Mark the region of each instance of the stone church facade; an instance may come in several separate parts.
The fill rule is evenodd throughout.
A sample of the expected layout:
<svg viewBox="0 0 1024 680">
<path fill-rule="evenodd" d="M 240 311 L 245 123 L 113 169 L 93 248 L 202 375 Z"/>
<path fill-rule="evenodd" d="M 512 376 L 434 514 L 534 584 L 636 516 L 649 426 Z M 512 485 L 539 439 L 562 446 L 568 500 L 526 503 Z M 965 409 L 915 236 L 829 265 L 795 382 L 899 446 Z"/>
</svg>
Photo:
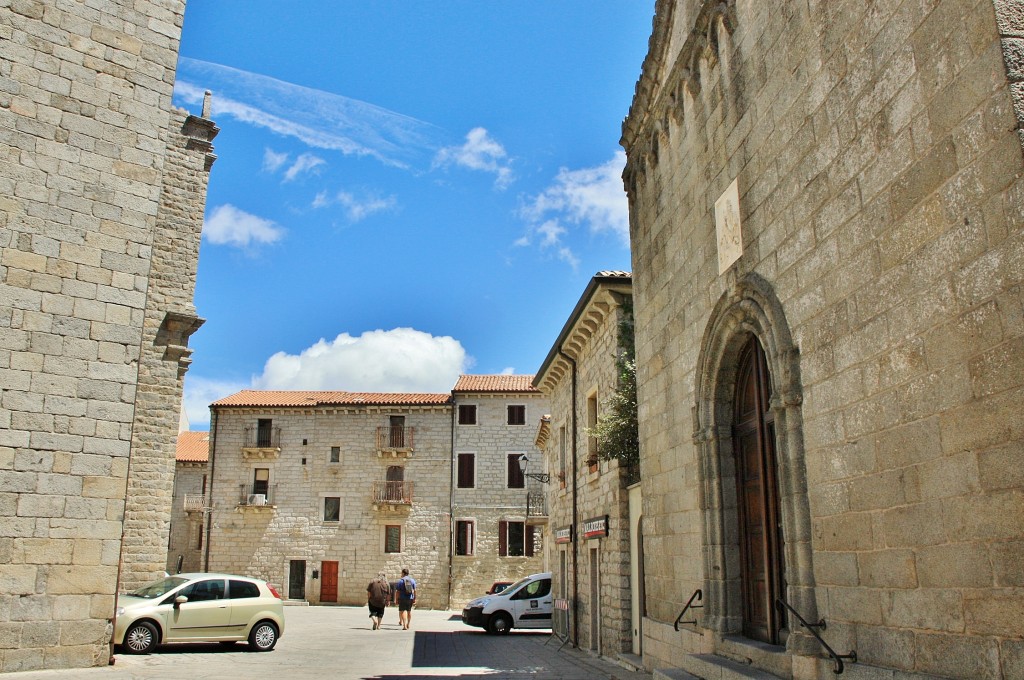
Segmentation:
<svg viewBox="0 0 1024 680">
<path fill-rule="evenodd" d="M 1021 405 L 1024 394 L 1024 165 L 1022 157 L 1024 19 L 1018 2 L 786 2 L 658 0 L 650 48 L 623 131 L 631 228 L 641 436 L 645 573 L 644 663 L 650 669 L 684 669 L 699 677 L 734 677 L 753 670 L 802 679 L 830 677 L 840 661 L 851 678 L 1024 678 L 1024 429 Z M 833 659 L 799 622 L 797 613 L 815 629 L 842 659 Z"/>
<path fill-rule="evenodd" d="M 172 109 L 171 100 L 185 2 L 140 3 L 127 10 L 118 4 L 18 2 L 0 4 L 0 339 L 0 672 L 107 664 L 117 590 L 164 572 L 182 375 L 188 364 L 188 336 L 202 323 L 191 304 L 215 125 L 208 119 Z"/>
</svg>

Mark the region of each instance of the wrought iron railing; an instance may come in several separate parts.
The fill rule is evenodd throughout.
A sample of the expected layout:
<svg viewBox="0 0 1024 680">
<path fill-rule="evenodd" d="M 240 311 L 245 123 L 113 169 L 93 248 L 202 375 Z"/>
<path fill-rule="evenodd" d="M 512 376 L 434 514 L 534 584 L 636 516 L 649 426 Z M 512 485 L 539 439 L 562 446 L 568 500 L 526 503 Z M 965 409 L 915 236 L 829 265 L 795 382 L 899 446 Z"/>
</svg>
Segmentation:
<svg viewBox="0 0 1024 680">
<path fill-rule="evenodd" d="M 280 448 L 281 434 L 281 429 L 279 426 L 269 427 L 247 426 L 244 431 L 244 448 Z"/>
<path fill-rule="evenodd" d="M 546 494 L 538 490 L 532 490 L 527 492 L 527 503 L 526 514 L 527 518 L 534 518 L 547 517 L 548 513 L 546 503 Z"/>
<path fill-rule="evenodd" d="M 183 500 L 183 507 L 186 512 L 192 512 L 203 511 L 206 507 L 206 498 L 204 494 L 185 494 Z"/>
<path fill-rule="evenodd" d="M 378 504 L 405 505 L 411 505 L 413 498 L 413 482 L 409 481 L 377 481 L 373 483 L 373 503 Z"/>
<path fill-rule="evenodd" d="M 795 609 L 779 597 L 776 601 L 776 607 L 788 609 L 800 622 L 802 627 L 806 628 L 817 640 L 827 652 L 834 662 L 833 674 L 843 674 L 844 668 L 843 660 L 849 660 L 855 664 L 857 660 L 857 655 L 855 650 L 851 650 L 848 654 L 840 655 L 818 634 L 817 629 L 825 630 L 827 626 L 823 618 L 816 623 L 812 624 L 808 623 Z"/>
<path fill-rule="evenodd" d="M 377 450 L 410 449 L 414 449 L 414 440 L 415 428 L 403 426 L 382 426 L 377 428 Z"/>
<path fill-rule="evenodd" d="M 274 498 L 275 485 L 251 484 L 239 484 L 239 498 L 238 505 L 253 507 L 270 506 L 275 504 L 275 496 Z"/>
<path fill-rule="evenodd" d="M 696 618 L 689 621 L 684 621 L 682 620 L 688 610 L 703 608 L 703 605 L 694 604 L 694 601 L 702 601 L 702 589 L 696 589 L 689 599 L 687 603 L 675 621 L 673 626 L 677 632 L 680 624 L 697 624 Z"/>
</svg>

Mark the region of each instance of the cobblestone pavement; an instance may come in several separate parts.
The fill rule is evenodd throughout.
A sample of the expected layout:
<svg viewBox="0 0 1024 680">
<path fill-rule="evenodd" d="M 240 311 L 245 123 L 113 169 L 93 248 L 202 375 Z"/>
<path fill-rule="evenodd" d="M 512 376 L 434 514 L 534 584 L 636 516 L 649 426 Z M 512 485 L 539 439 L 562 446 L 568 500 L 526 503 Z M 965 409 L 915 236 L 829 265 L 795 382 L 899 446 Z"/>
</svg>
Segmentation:
<svg viewBox="0 0 1024 680">
<path fill-rule="evenodd" d="M 635 672 L 575 649 L 544 632 L 514 631 L 506 636 L 492 636 L 463 624 L 455 612 L 415 610 L 410 632 L 401 630 L 394 607 L 387 610 L 382 630 L 373 631 L 365 607 L 286 607 L 286 632 L 272 653 L 249 653 L 244 643 L 226 647 L 215 644 L 169 645 L 146 657 L 117 654 L 115 665 L 101 668 L 5 673 L 4 680 L 236 680 L 259 677 L 280 680 L 373 679 L 447 677 L 528 680 L 648 680 L 650 674 Z"/>
</svg>

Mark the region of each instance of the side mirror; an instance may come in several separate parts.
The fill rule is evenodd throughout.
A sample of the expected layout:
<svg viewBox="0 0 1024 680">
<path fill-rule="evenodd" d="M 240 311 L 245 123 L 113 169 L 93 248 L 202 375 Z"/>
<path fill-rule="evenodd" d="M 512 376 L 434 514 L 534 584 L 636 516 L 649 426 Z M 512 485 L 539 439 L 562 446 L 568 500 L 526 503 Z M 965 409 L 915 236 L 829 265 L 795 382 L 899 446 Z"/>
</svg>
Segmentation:
<svg viewBox="0 0 1024 680">
<path fill-rule="evenodd" d="M 174 602 L 174 606 L 177 607 L 184 603 L 188 601 L 188 597 L 180 595 L 175 598 Z"/>
</svg>

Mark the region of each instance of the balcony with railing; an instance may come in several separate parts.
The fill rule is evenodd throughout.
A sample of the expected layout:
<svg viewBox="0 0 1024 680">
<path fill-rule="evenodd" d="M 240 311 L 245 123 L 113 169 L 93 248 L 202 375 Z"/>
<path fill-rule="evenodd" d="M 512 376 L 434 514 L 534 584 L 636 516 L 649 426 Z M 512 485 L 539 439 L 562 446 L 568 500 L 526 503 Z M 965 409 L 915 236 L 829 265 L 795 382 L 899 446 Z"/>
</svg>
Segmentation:
<svg viewBox="0 0 1024 680">
<path fill-rule="evenodd" d="M 548 520 L 548 514 L 546 494 L 544 484 L 532 480 L 527 484 L 526 491 L 526 521 L 528 525 L 540 525 L 547 524 Z"/>
<path fill-rule="evenodd" d="M 202 512 L 207 509 L 206 498 L 204 494 L 185 494 L 183 498 L 183 509 L 187 512 Z"/>
<path fill-rule="evenodd" d="M 415 427 L 391 425 L 393 426 L 381 426 L 377 428 L 376 439 L 376 449 L 379 457 L 397 457 L 402 456 L 409 457 L 413 455 L 415 444 L 414 440 L 415 434 Z"/>
<path fill-rule="evenodd" d="M 250 426 L 245 428 L 242 450 L 244 459 L 268 459 L 277 458 L 281 451 L 281 427 L 270 427 Z"/>
<path fill-rule="evenodd" d="M 402 509 L 410 507 L 413 501 L 413 481 L 375 481 L 372 490 L 374 507 L 379 510 L 387 510 Z"/>
<path fill-rule="evenodd" d="M 268 509 L 276 507 L 275 490 L 275 485 L 255 484 L 239 484 L 239 493 L 238 506 L 249 509 Z"/>
</svg>

